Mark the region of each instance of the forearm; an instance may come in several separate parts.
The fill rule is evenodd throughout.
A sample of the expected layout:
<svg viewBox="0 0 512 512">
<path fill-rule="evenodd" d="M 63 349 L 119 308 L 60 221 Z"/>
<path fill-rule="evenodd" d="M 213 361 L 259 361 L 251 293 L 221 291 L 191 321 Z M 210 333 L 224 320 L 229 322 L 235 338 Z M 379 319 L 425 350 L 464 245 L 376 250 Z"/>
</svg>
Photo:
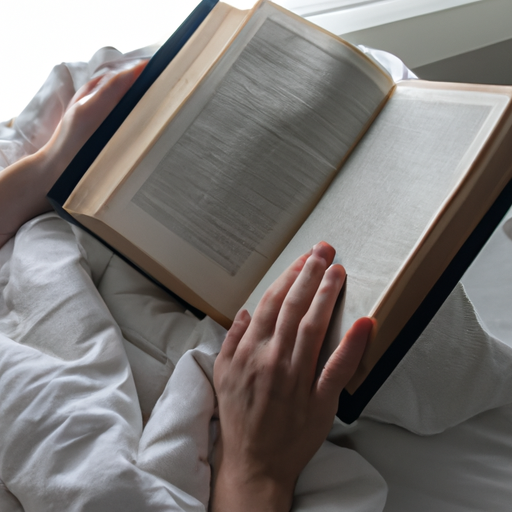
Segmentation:
<svg viewBox="0 0 512 512">
<path fill-rule="evenodd" d="M 4 245 L 17 231 L 24 223 L 34 217 L 50 210 L 51 208 L 46 195 L 58 176 L 59 169 L 52 169 L 52 163 L 46 151 L 41 150 L 36 153 L 28 156 L 11 165 L 0 172 L 0 247 Z"/>
</svg>

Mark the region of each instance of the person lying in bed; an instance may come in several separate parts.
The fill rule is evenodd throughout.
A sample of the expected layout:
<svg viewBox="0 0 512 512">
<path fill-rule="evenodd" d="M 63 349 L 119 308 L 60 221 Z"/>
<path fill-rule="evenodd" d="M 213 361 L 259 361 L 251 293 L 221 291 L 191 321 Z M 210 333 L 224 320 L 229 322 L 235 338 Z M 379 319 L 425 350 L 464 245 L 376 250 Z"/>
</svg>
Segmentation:
<svg viewBox="0 0 512 512">
<path fill-rule="evenodd" d="M 332 265 L 335 250 L 326 243 L 320 243 L 295 262 L 267 291 L 251 319 L 248 311 L 240 311 L 227 335 L 214 367 L 214 385 L 219 405 L 220 433 L 216 455 L 216 471 L 211 507 L 213 511 L 290 510 L 294 488 L 299 474 L 318 449 L 330 430 L 337 407 L 339 394 L 355 371 L 363 352 L 373 324 L 371 319 L 363 318 L 357 321 L 328 361 L 318 378 L 314 378 L 317 359 L 335 301 L 344 283 L 345 271 L 340 265 Z M 51 209 L 46 199 L 47 192 L 83 144 L 125 93 L 143 69 L 144 63 L 131 69 L 94 78 L 77 92 L 49 142 L 39 151 L 22 159 L 0 172 L 0 246 L 4 245 L 26 221 Z"/>
</svg>

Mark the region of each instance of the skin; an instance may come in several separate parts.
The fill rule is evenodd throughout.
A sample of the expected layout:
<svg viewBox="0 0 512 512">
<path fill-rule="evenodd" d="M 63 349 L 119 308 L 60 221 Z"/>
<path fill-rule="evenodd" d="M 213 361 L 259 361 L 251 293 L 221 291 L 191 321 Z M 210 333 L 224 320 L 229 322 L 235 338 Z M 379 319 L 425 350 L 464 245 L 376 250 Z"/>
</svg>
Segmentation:
<svg viewBox="0 0 512 512">
<path fill-rule="evenodd" d="M 0 172 L 0 248 L 10 239 L 24 223 L 36 216 L 52 210 L 46 196 L 57 179 L 83 145 L 99 126 L 141 73 L 147 63 L 144 62 L 134 67 L 116 74 L 110 73 L 96 77 L 79 89 L 72 99 L 60 123 L 47 144 L 35 153 L 22 159 Z"/>
<path fill-rule="evenodd" d="M 214 383 L 218 398 L 221 432 L 216 455 L 217 470 L 212 501 L 212 511 L 287 511 L 291 509 L 294 489 L 299 474 L 324 441 L 331 427 L 337 408 L 339 395 L 354 373 L 361 358 L 373 325 L 370 318 L 360 318 L 343 339 L 317 378 L 315 374 L 318 357 L 336 299 L 345 280 L 345 271 L 341 265 L 331 265 L 335 251 L 327 243 L 320 243 L 296 261 L 267 291 L 251 319 L 247 311 L 239 312 L 228 334 L 214 366 Z"/>
<path fill-rule="evenodd" d="M 216 512 L 287 511 L 291 508 L 294 488 L 299 474 L 324 441 L 332 425 L 340 393 L 354 373 L 361 358 L 373 324 L 367 317 L 358 320 L 329 359 L 319 376 L 315 378 L 318 357 L 336 299 L 345 281 L 345 270 L 339 265 L 331 265 L 335 252 L 327 243 L 320 243 L 292 264 L 268 290 L 256 310 L 253 318 L 245 311 L 239 312 L 226 338 L 214 367 L 214 384 L 218 400 L 221 431 L 217 445 L 211 511 Z M 34 154 L 24 158 L 0 172 L 0 247 L 10 239 L 24 223 L 36 216 L 51 210 L 46 194 L 85 142 L 99 126 L 140 74 L 146 63 L 141 63 L 133 68 L 93 79 L 75 94 L 54 134 L 46 145 Z"/>
</svg>

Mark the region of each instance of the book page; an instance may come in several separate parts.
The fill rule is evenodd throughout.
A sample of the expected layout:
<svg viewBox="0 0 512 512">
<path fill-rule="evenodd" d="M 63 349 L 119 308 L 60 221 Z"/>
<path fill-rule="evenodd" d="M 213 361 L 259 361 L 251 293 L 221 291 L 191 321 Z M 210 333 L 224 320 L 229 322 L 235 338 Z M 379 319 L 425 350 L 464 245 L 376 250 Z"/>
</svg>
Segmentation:
<svg viewBox="0 0 512 512">
<path fill-rule="evenodd" d="M 507 98 L 497 95 L 451 91 L 403 88 L 399 87 L 335 179 L 322 199 L 252 295 L 247 305 L 250 311 L 254 309 L 265 289 L 293 260 L 322 239 L 330 243 L 337 249 L 337 261 L 345 266 L 347 273 L 340 323 L 327 351 L 331 353 L 343 335 L 358 317 L 373 315 L 380 301 L 421 240 L 433 220 L 466 174 L 507 103 Z"/>
<path fill-rule="evenodd" d="M 286 14 L 271 9 L 268 16 L 253 20 L 243 43 L 233 48 L 204 81 L 124 184 L 121 194 L 113 198 L 105 217 L 112 226 L 142 247 L 148 244 L 148 230 L 153 236 L 150 249 L 162 263 L 194 290 L 207 287 L 213 301 L 220 285 L 229 294 L 238 295 L 230 314 L 235 313 L 321 196 L 340 166 L 378 111 L 392 87 L 389 77 L 355 50 L 338 39 Z"/>
<path fill-rule="evenodd" d="M 235 274 L 281 220 L 295 216 L 299 205 L 308 205 L 329 180 L 384 97 L 378 86 L 354 66 L 320 49 L 312 43 L 271 20 L 267 20 L 246 47 L 222 81 L 215 94 L 181 138 L 168 150 L 151 175 L 131 201 L 174 233 L 216 262 L 231 275 Z"/>
</svg>

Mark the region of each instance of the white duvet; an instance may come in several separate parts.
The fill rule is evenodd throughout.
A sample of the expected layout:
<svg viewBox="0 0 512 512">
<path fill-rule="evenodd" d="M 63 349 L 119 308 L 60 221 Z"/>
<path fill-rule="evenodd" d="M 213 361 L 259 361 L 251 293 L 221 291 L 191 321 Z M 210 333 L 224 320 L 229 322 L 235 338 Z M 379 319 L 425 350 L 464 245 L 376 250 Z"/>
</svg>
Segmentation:
<svg viewBox="0 0 512 512">
<path fill-rule="evenodd" d="M 198 321 L 176 302 L 87 235 L 72 227 L 52 213 L 29 221 L 0 252 L 0 388 L 3 392 L 0 407 L 0 511 L 137 511 L 206 510 L 210 493 L 211 453 L 216 431 L 215 400 L 211 384 L 213 360 L 226 332 L 211 320 Z M 382 511 L 387 487 L 376 471 L 356 453 L 326 442 L 304 473 L 297 487 L 295 510 L 329 510 L 329 504 L 351 511 Z"/>
<path fill-rule="evenodd" d="M 217 427 L 210 371 L 225 331 L 210 320 L 198 321 L 193 315 L 92 238 L 50 213 L 29 222 L 0 251 L 0 512 L 206 510 L 210 491 L 211 453 Z M 506 435 L 512 394 L 512 349 L 484 331 L 462 287 L 458 287 L 411 351 L 373 399 L 358 424 L 349 429 L 336 424 L 330 438 L 357 451 L 326 442 L 301 475 L 297 486 L 294 511 L 334 511 L 471 510 L 466 505 L 478 491 L 483 503 L 491 503 L 491 492 L 502 505 L 512 501 L 512 495 L 502 483 L 512 476 L 511 457 L 505 457 L 492 477 L 499 485 L 484 485 L 494 464 L 484 455 L 489 452 L 489 435 L 496 444 L 495 452 L 512 453 L 511 436 Z M 110 49 L 101 51 L 87 64 L 59 65 L 28 109 L 13 123 L 0 124 L 0 168 L 45 143 L 75 89 L 98 69 L 123 65 L 128 59 L 140 57 L 141 52 L 125 57 Z M 445 472 L 432 470 L 447 452 L 454 457 L 478 457 L 481 475 L 462 473 L 464 467 L 443 465 Z M 468 481 L 465 493 L 433 485 L 422 477 L 430 472 Z M 469 440 L 465 446 L 456 445 L 460 439 Z M 423 439 L 416 434 L 439 434 Z M 496 418 L 484 429 L 486 418 Z M 478 445 L 478 451 L 470 452 L 470 445 Z"/>
</svg>

